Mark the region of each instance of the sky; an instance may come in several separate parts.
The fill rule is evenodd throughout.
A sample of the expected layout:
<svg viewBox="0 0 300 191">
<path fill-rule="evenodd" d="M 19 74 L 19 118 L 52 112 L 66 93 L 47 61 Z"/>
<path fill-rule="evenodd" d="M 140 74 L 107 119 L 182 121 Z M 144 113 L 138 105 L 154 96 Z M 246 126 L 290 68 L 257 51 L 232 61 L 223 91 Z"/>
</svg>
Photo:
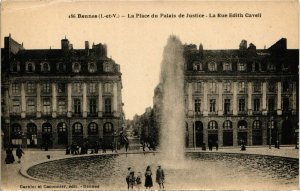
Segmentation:
<svg viewBox="0 0 300 191">
<path fill-rule="evenodd" d="M 158 83 L 163 50 L 170 35 L 176 35 L 184 43 L 203 44 L 204 49 L 238 49 L 240 41 L 244 39 L 251 43 L 255 44 L 258 49 L 268 48 L 282 37 L 287 38 L 287 46 L 292 49 L 299 48 L 299 39 L 298 2 L 294 1 L 276 2 L 201 2 L 194 1 L 186 2 L 170 2 L 166 1 L 146 2 L 128 2 L 122 1 L 106 2 L 92 1 L 88 2 L 70 1 L 35 1 L 25 2 L 21 1 L 11 2 L 1 2 L 1 47 L 5 46 L 2 39 L 10 33 L 13 39 L 20 43 L 23 42 L 26 49 L 50 49 L 60 49 L 60 40 L 66 36 L 76 49 L 83 49 L 85 40 L 91 43 L 106 43 L 108 48 L 108 56 L 115 60 L 120 66 L 122 74 L 122 82 L 123 86 L 122 95 L 126 119 L 131 119 L 135 114 L 143 114 L 146 108 L 153 105 L 154 88 Z M 100 15 L 115 14 L 121 16 L 118 18 L 91 19 L 85 18 L 69 18 L 69 14 L 85 14 Z M 218 13 L 224 15 L 230 13 L 242 14 L 244 17 L 217 17 Z M 205 18 L 186 18 L 186 14 L 204 14 Z M 245 17 L 245 13 L 252 14 L 262 13 L 260 18 L 250 17 Z M 150 18 L 136 18 L 137 14 L 149 15 Z M 176 16 L 176 18 L 166 18 L 167 14 Z M 179 14 L 184 14 L 185 18 L 178 18 Z M 151 14 L 156 14 L 158 18 L 152 18 Z M 128 18 L 129 16 L 134 14 L 135 18 Z"/>
</svg>

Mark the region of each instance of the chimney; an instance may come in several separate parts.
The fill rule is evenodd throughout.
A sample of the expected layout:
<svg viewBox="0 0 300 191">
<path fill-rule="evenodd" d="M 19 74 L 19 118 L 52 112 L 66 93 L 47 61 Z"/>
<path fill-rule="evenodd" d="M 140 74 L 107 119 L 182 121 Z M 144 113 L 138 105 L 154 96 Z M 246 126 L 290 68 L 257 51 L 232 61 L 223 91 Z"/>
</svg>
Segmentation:
<svg viewBox="0 0 300 191">
<path fill-rule="evenodd" d="M 70 40 L 66 39 L 66 36 L 64 40 L 63 38 L 61 41 L 61 49 L 64 50 L 68 50 L 69 48 L 69 41 Z"/>
<path fill-rule="evenodd" d="M 85 41 L 85 49 L 88 50 L 89 50 L 89 41 Z"/>
<path fill-rule="evenodd" d="M 242 50 L 246 50 L 247 48 L 247 41 L 246 40 L 242 40 L 239 46 L 239 49 Z"/>
<path fill-rule="evenodd" d="M 199 48 L 199 53 L 201 60 L 203 57 L 203 47 L 202 43 L 200 43 Z"/>
</svg>

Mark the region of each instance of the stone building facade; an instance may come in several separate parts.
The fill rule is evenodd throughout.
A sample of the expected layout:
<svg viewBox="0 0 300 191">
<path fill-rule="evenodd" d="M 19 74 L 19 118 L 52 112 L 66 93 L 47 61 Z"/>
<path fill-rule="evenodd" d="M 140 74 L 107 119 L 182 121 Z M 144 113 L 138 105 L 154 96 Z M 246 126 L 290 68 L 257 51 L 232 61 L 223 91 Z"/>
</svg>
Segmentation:
<svg viewBox="0 0 300 191">
<path fill-rule="evenodd" d="M 296 131 L 299 127 L 299 110 L 298 106 L 299 84 L 298 78 L 299 50 L 293 49 L 287 49 L 287 40 L 283 38 L 267 49 L 257 49 L 251 42 L 247 48 L 247 41 L 243 40 L 240 44 L 239 49 L 231 50 L 204 50 L 202 44 L 198 48 L 195 44 L 188 45 L 184 45 L 185 69 L 185 79 L 186 145 L 188 147 L 200 147 L 205 144 L 218 142 L 218 146 L 236 146 L 243 142 L 248 145 L 289 144 L 295 144 L 297 137 Z M 156 118 L 159 122 L 161 99 L 162 93 L 159 85 L 155 88 L 154 103 L 154 109 Z"/>
<path fill-rule="evenodd" d="M 5 144 L 22 145 L 25 147 L 37 147 L 47 144 L 51 147 L 56 148 L 61 148 L 74 142 L 80 145 L 86 140 L 92 145 L 97 141 L 102 141 L 104 145 L 109 145 L 118 139 L 118 135 L 124 119 L 122 97 L 121 93 L 122 85 L 120 66 L 111 59 L 107 57 L 107 48 L 105 44 L 93 44 L 91 49 L 87 40 L 85 43 L 85 49 L 74 49 L 67 38 L 61 40 L 61 49 L 35 49 L 27 50 L 10 36 L 4 38 L 5 45 L 2 51 L 2 82 L 1 86 L 2 104 L 1 123 Z"/>
</svg>

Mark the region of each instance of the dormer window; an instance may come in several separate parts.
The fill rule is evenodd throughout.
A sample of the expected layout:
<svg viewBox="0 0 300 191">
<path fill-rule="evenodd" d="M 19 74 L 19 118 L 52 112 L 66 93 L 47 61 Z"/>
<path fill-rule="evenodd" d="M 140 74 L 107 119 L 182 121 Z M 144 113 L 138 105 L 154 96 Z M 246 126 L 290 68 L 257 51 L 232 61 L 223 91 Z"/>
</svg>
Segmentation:
<svg viewBox="0 0 300 191">
<path fill-rule="evenodd" d="M 271 71 L 275 71 L 276 69 L 276 68 L 275 64 L 271 63 L 269 63 L 268 66 L 268 70 Z"/>
<path fill-rule="evenodd" d="M 254 62 L 252 66 L 253 67 L 253 71 L 260 71 L 260 63 L 256 62 Z"/>
<path fill-rule="evenodd" d="M 76 62 L 74 64 L 73 62 L 72 70 L 73 68 L 73 72 L 78 73 L 81 71 L 81 67 L 80 63 Z"/>
<path fill-rule="evenodd" d="M 238 71 L 246 71 L 246 64 L 244 63 L 238 63 Z"/>
<path fill-rule="evenodd" d="M 196 71 L 201 71 L 202 69 L 202 63 L 197 61 L 193 62 L 193 70 Z"/>
<path fill-rule="evenodd" d="M 13 62 L 11 66 L 11 71 L 14 72 L 19 72 L 20 68 L 20 64 L 17 62 Z"/>
<path fill-rule="evenodd" d="M 41 63 L 41 71 L 44 72 L 50 72 L 50 64 L 46 62 L 42 62 L 44 63 Z"/>
<path fill-rule="evenodd" d="M 31 73 L 35 71 L 35 66 L 33 62 L 27 62 L 26 65 L 26 72 Z"/>
<path fill-rule="evenodd" d="M 287 68 L 289 68 L 287 63 L 285 62 L 283 63 L 282 64 L 282 70 L 284 70 L 285 71 L 289 69 Z"/>
<path fill-rule="evenodd" d="M 223 64 L 223 71 L 231 71 L 232 70 L 232 66 L 231 63 L 225 62 Z"/>
<path fill-rule="evenodd" d="M 208 63 L 208 67 L 209 71 L 217 71 L 217 63 L 213 61 Z"/>
<path fill-rule="evenodd" d="M 60 62 L 58 63 L 57 64 L 57 70 L 58 72 L 62 72 L 66 71 L 66 67 L 65 63 L 61 62 Z"/>
<path fill-rule="evenodd" d="M 108 62 L 105 62 L 104 65 L 104 71 L 107 72 L 112 72 L 112 64 Z"/>
<path fill-rule="evenodd" d="M 88 65 L 88 71 L 91 73 L 93 73 L 97 71 L 97 66 L 95 62 L 89 62 Z"/>
</svg>

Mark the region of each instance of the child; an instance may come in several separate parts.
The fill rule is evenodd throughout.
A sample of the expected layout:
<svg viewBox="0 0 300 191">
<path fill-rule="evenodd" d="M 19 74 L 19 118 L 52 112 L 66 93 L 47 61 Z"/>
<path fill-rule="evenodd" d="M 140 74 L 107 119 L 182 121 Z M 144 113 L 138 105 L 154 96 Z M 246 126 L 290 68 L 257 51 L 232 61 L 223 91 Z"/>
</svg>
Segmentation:
<svg viewBox="0 0 300 191">
<path fill-rule="evenodd" d="M 141 172 L 138 172 L 138 174 L 136 178 L 136 185 L 138 190 L 140 190 L 140 189 L 142 182 L 141 176 Z"/>
</svg>

